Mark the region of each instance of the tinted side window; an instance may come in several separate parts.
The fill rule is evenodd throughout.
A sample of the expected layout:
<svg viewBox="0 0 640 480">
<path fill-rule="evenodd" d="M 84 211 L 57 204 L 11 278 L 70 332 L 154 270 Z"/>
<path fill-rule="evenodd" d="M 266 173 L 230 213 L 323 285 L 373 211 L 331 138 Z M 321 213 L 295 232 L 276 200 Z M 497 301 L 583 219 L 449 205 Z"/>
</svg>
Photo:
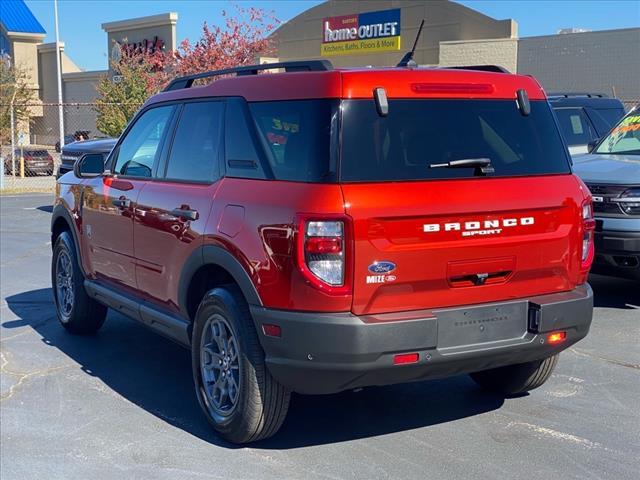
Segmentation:
<svg viewBox="0 0 640 480">
<path fill-rule="evenodd" d="M 568 146 L 581 145 L 586 145 L 597 136 L 593 131 L 589 121 L 582 109 L 566 108 L 555 109 L 555 111 L 562 133 Z"/>
<path fill-rule="evenodd" d="M 332 121 L 337 115 L 337 102 L 330 100 L 300 100 L 251 103 L 250 108 L 257 125 L 260 135 L 268 148 L 270 165 L 276 179 L 307 182 L 327 182 L 335 179 L 335 167 L 332 168 L 331 155 L 331 139 Z"/>
<path fill-rule="evenodd" d="M 599 137 L 606 135 L 620 120 L 624 115 L 624 109 L 597 109 L 587 108 L 587 113 L 593 122 L 596 130 Z"/>
<path fill-rule="evenodd" d="M 624 109 L 598 109 L 597 111 L 609 124 L 612 128 L 624 115 Z"/>
<path fill-rule="evenodd" d="M 174 106 L 164 106 L 149 109 L 139 117 L 118 147 L 115 164 L 114 173 L 123 175 L 141 177 L 151 177 L 154 164 L 159 152 L 159 146 L 163 138 Z"/>
<path fill-rule="evenodd" d="M 229 99 L 226 106 L 225 123 L 225 150 L 226 174 L 231 177 L 261 179 L 266 178 L 263 170 L 258 148 L 251 133 L 251 128 L 249 115 L 247 106 L 243 99 Z"/>
<path fill-rule="evenodd" d="M 166 176 L 169 179 L 204 182 L 211 182 L 219 178 L 219 152 L 221 120 L 223 106 L 223 102 L 198 102 L 185 104 L 180 117 L 173 141 L 167 165 Z"/>
</svg>

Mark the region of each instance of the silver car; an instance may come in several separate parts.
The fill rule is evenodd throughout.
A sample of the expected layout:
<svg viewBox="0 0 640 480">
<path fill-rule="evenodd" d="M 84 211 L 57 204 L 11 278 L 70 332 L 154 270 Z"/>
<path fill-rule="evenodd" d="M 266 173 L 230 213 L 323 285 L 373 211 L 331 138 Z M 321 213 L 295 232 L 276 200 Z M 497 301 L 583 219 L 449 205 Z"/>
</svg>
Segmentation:
<svg viewBox="0 0 640 480">
<path fill-rule="evenodd" d="M 596 256 L 592 270 L 595 273 L 607 274 L 640 280 L 640 109 L 636 108 L 631 111 L 594 147 L 590 153 L 574 157 L 574 172 L 579 175 L 589 188 L 593 196 L 596 225 Z"/>
</svg>

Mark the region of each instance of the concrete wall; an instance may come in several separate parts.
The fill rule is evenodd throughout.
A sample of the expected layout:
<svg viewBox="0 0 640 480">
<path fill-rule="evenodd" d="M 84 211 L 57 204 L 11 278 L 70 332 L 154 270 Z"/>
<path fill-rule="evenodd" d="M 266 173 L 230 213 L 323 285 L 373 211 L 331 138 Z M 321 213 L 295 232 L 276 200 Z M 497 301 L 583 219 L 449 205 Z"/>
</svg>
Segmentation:
<svg viewBox="0 0 640 480">
<path fill-rule="evenodd" d="M 57 79 L 56 50 L 55 42 L 37 45 L 37 55 L 39 68 L 38 73 L 40 88 L 40 98 L 43 104 L 40 115 L 32 117 L 30 133 L 31 143 L 43 145 L 52 145 L 59 140 L 58 110 L 57 105 L 50 105 L 58 103 Z M 63 76 L 63 102 L 69 102 L 65 95 L 64 74 L 71 72 L 80 72 L 80 68 L 64 53 L 65 44 L 61 41 L 59 45 L 61 68 Z M 65 128 L 66 134 L 69 130 Z"/>
<path fill-rule="evenodd" d="M 25 72 L 27 81 L 29 86 L 32 90 L 32 96 L 31 105 L 28 110 L 30 118 L 39 118 L 44 114 L 39 99 L 40 91 L 38 58 L 37 51 L 38 45 L 46 35 L 40 34 L 13 32 L 4 31 L 4 27 L 0 27 L 5 38 L 4 42 L 8 44 L 12 62 L 14 66 Z M 26 120 L 16 122 L 16 135 L 24 134 L 30 136 L 30 122 Z"/>
<path fill-rule="evenodd" d="M 96 119 L 97 115 L 94 109 L 93 105 L 72 105 L 76 103 L 86 104 L 95 102 L 97 95 L 97 88 L 98 84 L 102 78 L 108 75 L 108 70 L 97 71 L 70 73 L 63 75 L 65 99 L 65 102 L 73 104 L 65 108 L 65 127 L 68 133 L 72 133 L 78 130 L 90 130 L 90 137 L 101 135 L 96 126 Z"/>
<path fill-rule="evenodd" d="M 439 66 L 446 66 L 475 65 L 488 64 L 499 65 L 512 72 L 516 72 L 518 60 L 518 39 L 488 39 L 488 40 L 445 42 L 440 42 L 440 47 Z"/>
<path fill-rule="evenodd" d="M 625 29 L 522 38 L 518 47 L 518 73 L 535 75 L 547 92 L 565 92 L 574 91 L 601 92 L 611 95 L 613 86 L 618 97 L 624 100 L 634 100 L 640 103 L 640 28 Z"/>
<path fill-rule="evenodd" d="M 11 44 L 11 54 L 13 62 L 17 67 L 26 71 L 28 81 L 36 91 L 39 87 L 38 80 L 38 57 L 37 52 L 38 44 L 42 42 L 44 35 L 20 34 L 9 34 L 8 37 Z"/>
<path fill-rule="evenodd" d="M 272 36 L 280 60 L 287 60 L 320 58 L 320 48 L 322 40 L 322 18 L 397 8 L 401 8 L 401 40 L 402 46 L 400 51 L 326 57 L 336 66 L 387 65 L 395 65 L 413 44 L 420 22 L 424 17 L 425 25 L 416 52 L 415 59 L 418 64 L 437 64 L 439 60 L 439 41 L 485 38 L 511 38 L 517 36 L 517 28 L 514 20 L 496 20 L 459 4 L 447 1 L 373 0 L 356 1 L 342 0 L 330 0 L 304 12 L 281 26 Z"/>
<path fill-rule="evenodd" d="M 57 69 L 55 53 L 55 43 L 49 43 L 38 45 L 39 82 L 41 87 L 41 100 L 45 103 L 58 103 L 57 82 Z M 59 42 L 60 50 L 61 68 L 62 74 L 73 72 L 79 72 L 80 69 L 64 52 L 65 43 Z M 66 100 L 63 95 L 63 101 L 68 101 Z"/>
</svg>

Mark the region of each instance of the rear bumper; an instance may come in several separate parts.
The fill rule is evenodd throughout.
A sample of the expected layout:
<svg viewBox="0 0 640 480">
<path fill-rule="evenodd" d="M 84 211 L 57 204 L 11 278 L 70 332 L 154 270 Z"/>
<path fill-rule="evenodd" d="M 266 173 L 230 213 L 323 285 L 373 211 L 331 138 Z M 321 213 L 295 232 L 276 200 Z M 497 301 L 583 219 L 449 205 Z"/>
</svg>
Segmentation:
<svg viewBox="0 0 640 480">
<path fill-rule="evenodd" d="M 488 342 L 459 345 L 451 344 L 451 328 L 446 337 L 438 336 L 438 322 L 464 321 L 474 318 L 470 307 L 374 316 L 360 317 L 347 313 L 316 313 L 275 310 L 252 306 L 251 311 L 258 328 L 261 343 L 266 353 L 266 362 L 271 373 L 279 382 L 297 392 L 311 394 L 323 394 L 372 385 L 382 385 L 449 376 L 545 358 L 563 350 L 586 336 L 591 324 L 593 305 L 593 292 L 587 283 L 572 291 L 533 297 L 527 299 L 483 305 L 500 311 L 527 310 L 529 328 L 517 337 Z M 394 354 L 419 352 L 419 361 L 413 364 L 393 365 Z M 566 331 L 566 341 L 556 345 L 548 345 L 545 333 L 556 330 Z M 263 323 L 280 325 L 282 338 L 266 337 L 260 328 Z M 476 323 L 493 322 L 494 318 L 479 318 Z M 446 347 L 438 346 L 446 342 Z"/>
<path fill-rule="evenodd" d="M 640 280 L 640 231 L 620 231 L 604 230 L 595 232 L 595 250 L 596 254 L 591 271 L 596 273 Z"/>
</svg>

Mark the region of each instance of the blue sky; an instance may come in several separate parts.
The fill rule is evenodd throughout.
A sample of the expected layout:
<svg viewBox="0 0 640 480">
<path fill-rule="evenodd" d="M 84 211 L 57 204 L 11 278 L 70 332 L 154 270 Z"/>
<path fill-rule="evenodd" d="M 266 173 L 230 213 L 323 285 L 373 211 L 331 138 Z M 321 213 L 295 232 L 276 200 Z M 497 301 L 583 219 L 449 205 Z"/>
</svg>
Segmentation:
<svg viewBox="0 0 640 480">
<path fill-rule="evenodd" d="M 59 0 L 60 37 L 65 43 L 65 51 L 80 67 L 87 70 L 104 69 L 107 65 L 107 47 L 106 34 L 100 27 L 101 23 L 172 11 L 178 12 L 177 36 L 179 41 L 186 37 L 193 40 L 198 39 L 203 20 L 213 24 L 221 21 L 220 12 L 235 3 L 245 6 L 255 6 L 268 11 L 274 11 L 276 17 L 285 21 L 321 2 L 314 0 L 239 1 L 235 2 L 207 0 Z M 553 34 L 560 28 L 576 27 L 594 30 L 635 27 L 640 26 L 640 0 L 460 0 L 459 3 L 497 19 L 513 18 L 519 23 L 519 37 Z M 27 4 L 47 32 L 47 41 L 54 41 L 53 0 L 26 0 Z"/>
</svg>

